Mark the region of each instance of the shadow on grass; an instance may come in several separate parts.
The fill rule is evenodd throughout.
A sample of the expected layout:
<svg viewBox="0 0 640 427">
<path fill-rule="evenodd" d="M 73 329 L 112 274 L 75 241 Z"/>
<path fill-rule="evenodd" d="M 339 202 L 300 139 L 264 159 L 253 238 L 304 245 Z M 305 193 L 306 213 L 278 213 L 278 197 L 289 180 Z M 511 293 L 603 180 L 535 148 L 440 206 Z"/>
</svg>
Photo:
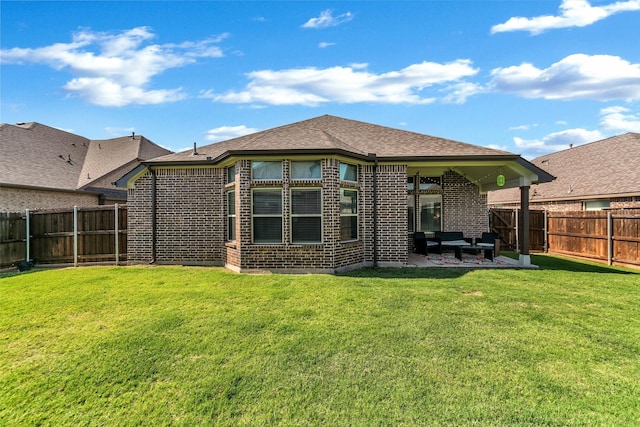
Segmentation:
<svg viewBox="0 0 640 427">
<path fill-rule="evenodd" d="M 577 260 L 573 259 L 550 255 L 532 255 L 532 263 L 539 266 L 542 270 L 557 270 L 575 272 L 602 273 L 607 274 L 640 274 L 640 270 L 638 271 L 622 267 L 612 267 L 588 261 Z"/>
<path fill-rule="evenodd" d="M 441 279 L 453 279 L 458 278 L 473 270 L 466 268 L 457 268 L 453 267 L 441 268 L 424 268 L 411 267 L 407 268 L 368 268 L 356 270 L 340 274 L 340 276 L 363 278 L 418 278 Z"/>
</svg>

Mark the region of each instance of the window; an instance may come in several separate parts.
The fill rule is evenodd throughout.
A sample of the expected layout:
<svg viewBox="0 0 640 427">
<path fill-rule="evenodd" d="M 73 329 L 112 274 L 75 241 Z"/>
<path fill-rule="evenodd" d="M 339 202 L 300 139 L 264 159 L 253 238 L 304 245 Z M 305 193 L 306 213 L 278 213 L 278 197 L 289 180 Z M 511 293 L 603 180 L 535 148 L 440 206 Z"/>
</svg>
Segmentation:
<svg viewBox="0 0 640 427">
<path fill-rule="evenodd" d="M 227 183 L 231 183 L 235 182 L 235 165 L 234 165 L 227 167 Z"/>
<path fill-rule="evenodd" d="M 415 185 L 414 184 L 415 180 L 414 177 L 408 177 L 407 180 L 407 184 L 406 186 L 407 190 L 413 190 L 415 189 Z"/>
<path fill-rule="evenodd" d="M 291 161 L 291 179 L 297 180 L 306 179 L 321 179 L 321 161 Z"/>
<path fill-rule="evenodd" d="M 232 241 L 236 240 L 236 226 L 235 221 L 236 217 L 235 206 L 235 191 L 228 191 L 227 194 L 227 226 L 228 224 L 227 233 L 227 240 Z"/>
<path fill-rule="evenodd" d="M 356 190 L 352 190 L 340 189 L 340 232 L 341 240 L 344 241 L 357 240 L 358 236 L 358 205 L 357 201 L 358 193 Z"/>
<path fill-rule="evenodd" d="M 438 194 L 419 195 L 419 221 L 420 231 L 427 232 L 441 231 L 441 214 L 442 196 Z"/>
<path fill-rule="evenodd" d="M 441 186 L 440 179 L 439 177 L 420 177 L 419 180 L 419 189 L 422 190 L 441 190 Z"/>
<path fill-rule="evenodd" d="M 414 232 L 415 230 L 415 196 L 413 195 L 408 195 L 407 198 L 407 207 L 408 227 L 408 231 L 410 232 Z"/>
<path fill-rule="evenodd" d="M 253 242 L 262 244 L 275 243 L 282 243 L 282 189 L 254 189 L 252 195 L 252 202 Z"/>
<path fill-rule="evenodd" d="M 345 181 L 358 182 L 358 166 L 344 163 L 340 163 L 340 180 Z"/>
<path fill-rule="evenodd" d="M 322 193 L 320 189 L 291 189 L 291 239 L 292 243 L 322 243 L 322 212 L 321 208 L 322 202 Z"/>
<path fill-rule="evenodd" d="M 260 162 L 256 161 L 252 163 L 252 180 L 282 180 L 282 163 L 279 161 L 268 161 Z"/>
<path fill-rule="evenodd" d="M 611 208 L 610 207 L 610 201 L 608 200 L 596 200 L 592 201 L 586 201 L 583 203 L 585 212 L 586 211 L 594 211 Z"/>
</svg>

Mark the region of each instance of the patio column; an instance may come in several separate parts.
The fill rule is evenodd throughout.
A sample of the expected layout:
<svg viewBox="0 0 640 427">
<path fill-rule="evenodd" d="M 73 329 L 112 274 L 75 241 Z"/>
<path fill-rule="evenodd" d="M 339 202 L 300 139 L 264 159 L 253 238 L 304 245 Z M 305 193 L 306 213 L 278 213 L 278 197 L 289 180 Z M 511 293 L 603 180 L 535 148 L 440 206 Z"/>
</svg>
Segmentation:
<svg viewBox="0 0 640 427">
<path fill-rule="evenodd" d="M 519 261 L 521 265 L 526 266 L 531 265 L 529 250 L 530 248 L 530 222 L 529 199 L 529 192 L 530 186 L 528 180 L 521 179 L 521 184 L 527 184 L 520 186 L 520 194 L 521 198 L 520 202 L 521 210 L 521 214 L 519 220 L 519 236 L 520 248 Z"/>
</svg>

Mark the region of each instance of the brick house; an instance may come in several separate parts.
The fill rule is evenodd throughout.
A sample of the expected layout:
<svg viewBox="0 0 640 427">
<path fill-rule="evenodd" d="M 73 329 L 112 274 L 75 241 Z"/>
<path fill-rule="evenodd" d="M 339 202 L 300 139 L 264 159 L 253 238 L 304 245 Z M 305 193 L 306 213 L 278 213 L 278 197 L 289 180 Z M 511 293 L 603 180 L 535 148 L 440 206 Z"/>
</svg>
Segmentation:
<svg viewBox="0 0 640 427">
<path fill-rule="evenodd" d="M 0 124 L 0 212 L 21 212 L 25 210 L 67 208 L 74 206 L 89 206 L 118 203 L 126 203 L 127 191 L 116 187 L 113 182 L 144 160 L 172 153 L 139 135 L 135 135 L 104 140 L 93 140 L 35 122 L 12 124 Z"/>
<path fill-rule="evenodd" d="M 131 263 L 222 265 L 236 271 L 334 272 L 367 266 L 406 266 L 413 231 L 462 231 L 466 236 L 477 237 L 488 228 L 486 191 L 496 187 L 497 176 L 501 174 L 507 185 L 526 186 L 554 178 L 515 154 L 420 134 L 326 115 L 159 158 L 145 162 L 118 181 L 118 185 L 128 186 L 128 258 Z"/>
<path fill-rule="evenodd" d="M 553 182 L 540 183 L 531 187 L 529 204 L 531 208 L 552 211 L 581 211 L 607 209 L 640 209 L 640 133 L 627 133 L 620 135 L 535 158 L 532 163 L 557 177 Z M 515 188 L 488 192 L 488 203 L 492 207 L 516 208 L 520 206 L 519 194 Z"/>
</svg>

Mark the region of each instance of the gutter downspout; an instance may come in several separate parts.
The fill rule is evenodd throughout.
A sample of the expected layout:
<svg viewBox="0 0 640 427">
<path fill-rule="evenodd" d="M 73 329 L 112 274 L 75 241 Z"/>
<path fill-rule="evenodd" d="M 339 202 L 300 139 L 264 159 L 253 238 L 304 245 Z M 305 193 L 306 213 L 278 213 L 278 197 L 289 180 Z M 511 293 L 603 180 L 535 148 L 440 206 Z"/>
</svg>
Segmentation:
<svg viewBox="0 0 640 427">
<path fill-rule="evenodd" d="M 150 168 L 151 176 L 151 226 L 152 235 L 151 240 L 152 240 L 151 255 L 152 258 L 149 264 L 155 264 L 156 260 L 156 219 L 157 215 L 156 196 L 156 174 L 154 169 Z"/>
<path fill-rule="evenodd" d="M 373 267 L 376 268 L 378 267 L 378 256 L 377 243 L 378 239 L 377 216 L 377 201 L 378 197 L 377 184 L 377 177 L 378 161 L 377 157 L 375 153 L 368 153 L 368 157 L 373 159 L 374 164 L 373 173 L 373 209 L 372 213 L 373 219 Z"/>
</svg>

